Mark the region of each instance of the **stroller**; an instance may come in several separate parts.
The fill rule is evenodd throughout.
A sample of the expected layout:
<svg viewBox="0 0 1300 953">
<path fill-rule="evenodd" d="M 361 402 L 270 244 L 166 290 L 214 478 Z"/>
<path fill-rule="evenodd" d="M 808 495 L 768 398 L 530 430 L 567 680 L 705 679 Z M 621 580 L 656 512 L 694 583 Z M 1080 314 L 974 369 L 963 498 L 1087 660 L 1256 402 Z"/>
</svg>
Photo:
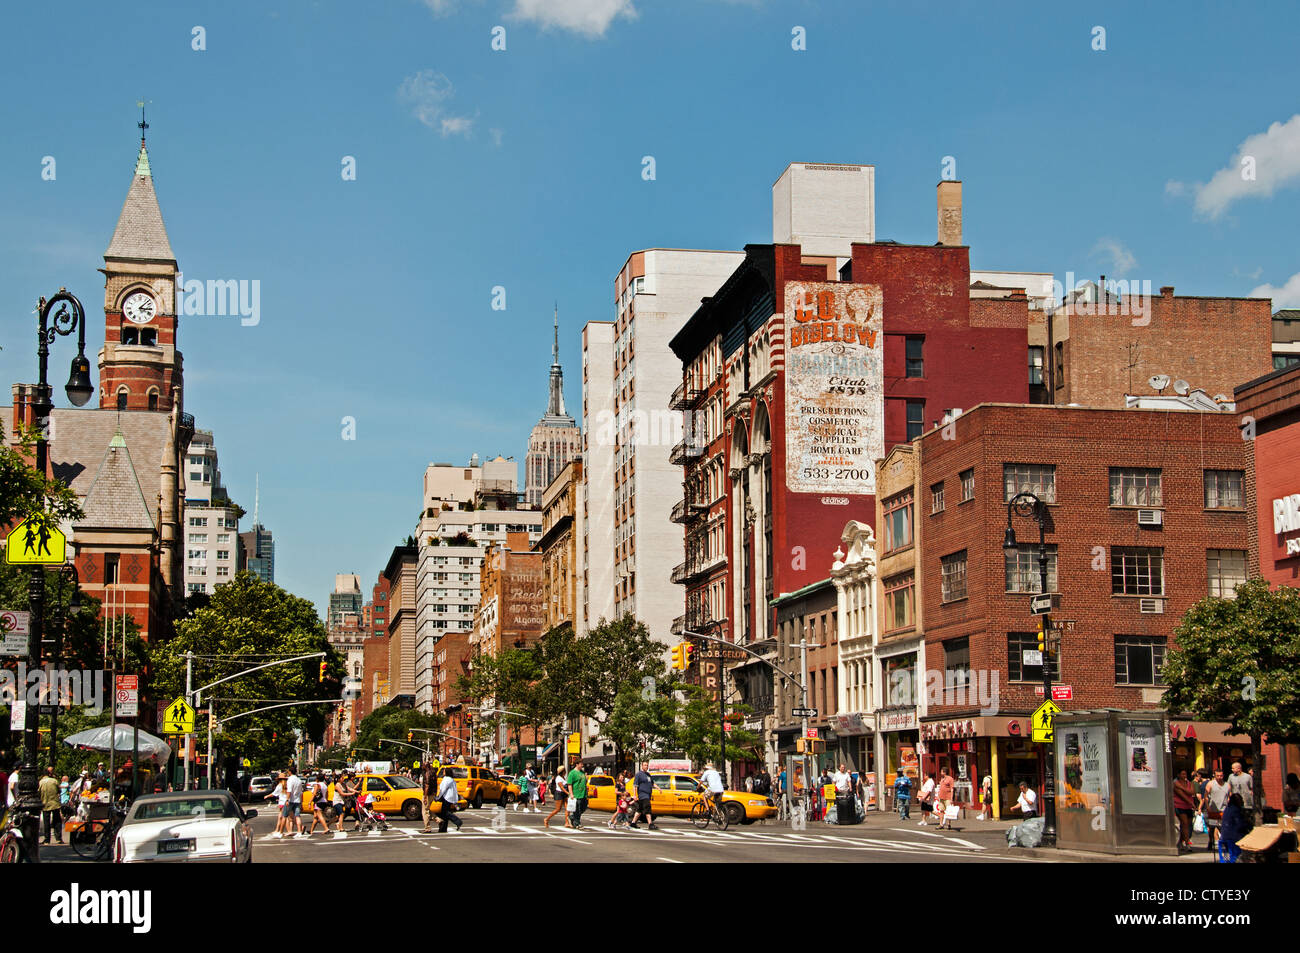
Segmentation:
<svg viewBox="0 0 1300 953">
<path fill-rule="evenodd" d="M 625 828 L 630 827 L 631 818 L 630 811 L 633 803 L 630 795 L 625 791 L 620 791 L 617 795 L 615 812 L 608 823 L 610 829 Z"/>
<path fill-rule="evenodd" d="M 357 832 L 369 832 L 373 830 L 384 831 L 390 830 L 385 814 L 374 809 L 374 795 L 367 795 L 357 803 L 358 815 Z"/>
</svg>

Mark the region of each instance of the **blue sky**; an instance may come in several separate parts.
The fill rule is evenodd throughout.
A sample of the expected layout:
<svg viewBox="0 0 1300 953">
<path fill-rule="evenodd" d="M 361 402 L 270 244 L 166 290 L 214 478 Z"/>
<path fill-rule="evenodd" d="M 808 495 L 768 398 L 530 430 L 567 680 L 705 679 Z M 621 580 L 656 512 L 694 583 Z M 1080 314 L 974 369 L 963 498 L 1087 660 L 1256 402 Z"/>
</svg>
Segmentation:
<svg viewBox="0 0 1300 953">
<path fill-rule="evenodd" d="M 630 252 L 645 247 L 735 248 L 771 239 L 770 186 L 789 161 L 874 163 L 878 238 L 930 244 L 935 240 L 934 190 L 944 156 L 955 156 L 973 267 L 1132 277 L 1197 295 L 1244 295 L 1269 284 L 1280 302 L 1300 307 L 1300 130 L 1295 5 L 1260 3 L 1226 12 L 1209 4 L 895 4 L 785 0 L 407 0 L 187 4 L 140 0 L 128 8 L 83 2 L 9 9 L 0 43 L 0 124 L 7 142 L 0 152 L 1 376 L 7 382 L 35 378 L 30 313 L 38 297 L 66 284 L 91 309 L 90 347 L 102 344 L 102 259 L 128 187 L 138 141 L 136 100 L 149 98 L 149 156 L 170 240 L 186 277 L 260 280 L 261 320 L 255 327 L 226 316 L 182 319 L 187 409 L 216 437 L 226 484 L 251 511 L 255 472 L 261 475 L 263 521 L 277 537 L 277 583 L 322 605 L 337 571 L 357 571 L 369 587 L 392 548 L 416 526 L 423 466 L 503 453 L 522 463 L 528 431 L 545 408 L 552 302 L 559 301 L 568 406 L 580 409 L 580 326 L 614 317 L 612 279 Z M 60 342 L 51 365 L 65 369 L 73 345 Z M 343 156 L 356 157 L 356 181 L 341 178 Z M 1241 156 L 1255 159 L 1255 180 L 1240 179 Z M 506 287 L 506 311 L 490 309 L 496 285 Z M 791 49 L 793 27 L 805 28 L 807 50 Z M 343 417 L 356 418 L 356 440 L 342 440 Z M 640 177 L 645 155 L 655 156 L 656 180 Z M 506 50 L 490 49 L 496 25 L 505 28 Z M 43 157 L 55 157 L 56 179 L 41 178 Z M 1096 26 L 1105 28 L 1105 51 L 1092 49 Z M 192 49 L 197 25 L 207 49 Z"/>
</svg>

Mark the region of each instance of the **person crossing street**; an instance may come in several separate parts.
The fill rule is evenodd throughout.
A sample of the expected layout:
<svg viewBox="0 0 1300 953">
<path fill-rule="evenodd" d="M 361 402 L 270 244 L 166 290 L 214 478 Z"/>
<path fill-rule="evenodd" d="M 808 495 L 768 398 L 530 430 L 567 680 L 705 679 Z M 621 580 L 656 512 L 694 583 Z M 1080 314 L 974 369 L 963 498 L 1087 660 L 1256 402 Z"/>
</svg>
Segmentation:
<svg viewBox="0 0 1300 953">
<path fill-rule="evenodd" d="M 567 805 L 573 829 L 582 830 L 581 822 L 582 813 L 586 809 L 587 797 L 587 777 L 583 769 L 583 759 L 578 758 L 565 779 L 569 794 Z"/>
<path fill-rule="evenodd" d="M 455 832 L 459 832 L 463 822 L 457 815 L 459 796 L 455 779 L 451 777 L 450 771 L 443 774 L 438 789 L 438 799 L 440 803 L 440 821 L 437 833 L 448 833 L 448 823 L 455 823 Z"/>
</svg>

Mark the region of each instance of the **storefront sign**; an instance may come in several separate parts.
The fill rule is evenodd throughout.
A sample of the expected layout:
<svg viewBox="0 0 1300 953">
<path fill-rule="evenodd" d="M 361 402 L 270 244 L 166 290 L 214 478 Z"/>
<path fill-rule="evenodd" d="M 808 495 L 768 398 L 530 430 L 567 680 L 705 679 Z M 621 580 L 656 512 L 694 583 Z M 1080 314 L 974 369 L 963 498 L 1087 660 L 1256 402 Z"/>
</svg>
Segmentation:
<svg viewBox="0 0 1300 953">
<path fill-rule="evenodd" d="M 915 730 L 917 726 L 917 717 L 915 708 L 907 709 L 882 710 L 878 714 L 877 719 L 880 732 Z"/>
<path fill-rule="evenodd" d="M 872 731 L 871 716 L 858 713 L 850 713 L 842 715 L 833 716 L 833 723 L 836 732 L 841 735 L 861 735 Z"/>
<path fill-rule="evenodd" d="M 786 484 L 791 491 L 856 496 L 875 493 L 874 459 L 884 457 L 883 316 L 883 292 L 880 286 L 834 282 L 788 282 L 785 287 L 784 313 L 786 332 L 785 372 Z"/>
<path fill-rule="evenodd" d="M 928 723 L 921 724 L 921 737 L 926 740 L 965 738 L 974 737 L 976 733 L 975 719 L 962 720 Z"/>
</svg>

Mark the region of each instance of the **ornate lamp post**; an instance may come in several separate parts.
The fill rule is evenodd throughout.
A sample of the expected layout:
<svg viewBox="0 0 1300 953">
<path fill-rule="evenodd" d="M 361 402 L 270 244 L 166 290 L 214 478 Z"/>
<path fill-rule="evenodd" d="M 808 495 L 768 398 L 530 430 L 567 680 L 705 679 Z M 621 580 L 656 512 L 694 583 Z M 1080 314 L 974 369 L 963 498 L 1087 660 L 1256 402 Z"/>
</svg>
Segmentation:
<svg viewBox="0 0 1300 953">
<path fill-rule="evenodd" d="M 78 331 L 78 352 L 71 365 L 70 377 L 65 389 L 69 400 L 75 406 L 84 406 L 94 394 L 94 388 L 89 377 L 89 363 L 85 355 L 85 313 L 81 302 L 64 288 L 48 300 L 42 297 L 38 305 L 38 362 L 39 376 L 31 404 L 37 432 L 35 450 L 35 469 L 44 477 L 47 467 L 49 417 L 53 409 L 51 389 L 47 379 L 49 347 L 58 335 L 66 336 Z M 16 806 L 21 816 L 20 822 L 29 857 L 34 862 L 39 861 L 38 838 L 42 803 L 38 793 L 37 762 L 39 739 L 39 706 L 28 703 L 25 716 L 23 761 L 16 793 Z M 32 566 L 29 579 L 29 598 L 31 614 L 31 632 L 27 663 L 29 671 L 40 667 L 42 650 L 42 620 L 45 597 L 45 567 Z M 51 321 L 51 313 L 57 304 L 58 308 Z"/>
<path fill-rule="evenodd" d="M 1008 555 L 1017 554 L 1018 548 L 1012 522 L 1013 514 L 1034 519 L 1038 524 L 1040 531 L 1038 554 L 1041 594 L 1048 595 L 1048 559 L 1045 535 L 1050 516 L 1046 503 L 1033 493 L 1021 492 L 1008 501 L 1008 520 L 1004 538 L 1003 551 Z M 1044 789 L 1040 794 L 1043 804 L 1044 829 L 1042 843 L 1053 847 L 1056 842 L 1056 812 L 1054 768 L 1055 744 L 1054 739 L 1046 744 Z M 1044 640 L 1042 664 L 1043 694 L 1045 702 L 1051 702 L 1052 674 L 1051 617 L 1049 613 L 1042 615 Z"/>
</svg>

